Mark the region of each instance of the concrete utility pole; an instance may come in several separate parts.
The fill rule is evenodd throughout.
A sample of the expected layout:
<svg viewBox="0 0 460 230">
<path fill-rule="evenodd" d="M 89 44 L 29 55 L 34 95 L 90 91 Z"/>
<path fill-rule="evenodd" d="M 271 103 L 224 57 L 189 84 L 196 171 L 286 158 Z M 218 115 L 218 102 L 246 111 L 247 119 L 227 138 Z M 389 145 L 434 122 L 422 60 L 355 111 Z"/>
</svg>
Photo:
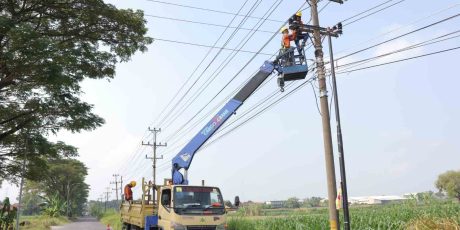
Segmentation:
<svg viewBox="0 0 460 230">
<path fill-rule="evenodd" d="M 329 34 L 328 36 L 329 50 L 331 70 L 332 83 L 333 87 L 333 93 L 335 113 L 337 134 L 337 139 L 339 155 L 339 161 L 341 181 L 342 198 L 342 202 L 344 218 L 344 230 L 350 230 L 350 224 L 348 202 L 348 197 L 347 188 L 346 175 L 344 155 L 342 133 L 339 106 L 337 87 L 334 61 L 332 43 L 331 35 Z M 339 27 L 339 33 L 341 33 L 341 23 Z"/>
<path fill-rule="evenodd" d="M 157 157 L 156 153 L 157 147 L 166 147 L 167 145 L 167 143 L 162 144 L 161 142 L 159 143 L 157 143 L 157 133 L 161 132 L 161 128 L 157 129 L 158 128 L 151 129 L 149 126 L 149 131 L 153 133 L 153 144 L 152 144 L 149 142 L 146 143 L 142 142 L 142 145 L 151 146 L 153 147 L 153 157 L 148 157 L 146 154 L 146 159 L 150 159 L 152 160 L 153 176 L 153 186 L 157 185 L 156 184 L 156 161 L 159 159 L 163 159 L 163 156 L 159 157 Z"/>
<path fill-rule="evenodd" d="M 107 205 L 110 192 L 111 194 L 110 189 L 110 187 L 106 187 L 106 190 L 108 191 L 104 192 L 106 200 L 105 201 L 105 205 L 104 212 L 108 211 L 107 210 Z"/>
<path fill-rule="evenodd" d="M 118 185 L 120 182 L 120 187 L 122 186 L 121 183 L 123 182 L 119 181 L 118 182 L 118 178 L 119 174 L 113 174 L 113 177 L 116 179 L 112 182 L 109 183 L 111 184 L 115 184 L 115 189 L 111 189 L 114 190 L 116 193 L 116 199 L 117 203 L 119 201 L 118 196 Z"/>
<path fill-rule="evenodd" d="M 335 202 L 337 196 L 336 181 L 334 161 L 331 132 L 327 90 L 326 84 L 321 37 L 319 26 L 319 21 L 317 5 L 317 0 L 310 0 L 311 9 L 312 25 L 314 27 L 313 32 L 313 39 L 314 43 L 317 72 L 319 87 L 320 104 L 323 130 L 323 137 L 325 153 L 325 158 L 327 178 L 328 192 L 330 230 L 334 230 L 338 229 L 338 214 Z"/>
</svg>

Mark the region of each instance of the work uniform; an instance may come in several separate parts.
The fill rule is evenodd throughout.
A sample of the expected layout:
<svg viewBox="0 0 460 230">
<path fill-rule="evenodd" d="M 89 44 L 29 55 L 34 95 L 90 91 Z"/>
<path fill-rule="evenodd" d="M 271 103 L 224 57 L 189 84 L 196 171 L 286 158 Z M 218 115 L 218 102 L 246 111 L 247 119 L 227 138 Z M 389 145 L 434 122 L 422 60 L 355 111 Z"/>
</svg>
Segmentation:
<svg viewBox="0 0 460 230">
<path fill-rule="evenodd" d="M 290 47 L 290 43 L 293 39 L 294 36 L 292 35 L 287 34 L 283 33 L 282 38 L 282 48 L 285 49 L 289 49 Z"/>
<path fill-rule="evenodd" d="M 294 37 L 292 34 L 284 33 L 282 35 L 281 47 L 282 46 L 281 52 L 282 54 L 282 60 L 284 60 L 285 65 L 291 65 L 293 61 L 294 52 L 292 48 L 291 50 L 291 41 L 293 41 Z"/>
<path fill-rule="evenodd" d="M 133 199 L 132 191 L 131 187 L 132 188 L 131 184 L 127 184 L 124 188 L 124 197 L 126 201 L 132 201 Z"/>
<path fill-rule="evenodd" d="M 300 31 L 300 28 L 303 24 L 304 26 L 302 19 L 301 21 L 301 17 L 296 15 L 293 15 L 289 21 L 291 22 L 289 23 L 296 24 L 297 26 L 297 27 L 293 32 L 293 39 L 296 46 L 299 54 L 301 54 L 303 46 L 304 46 L 308 39 L 308 33 L 305 33 L 305 34 Z M 300 41 L 303 40 L 303 44 L 301 46 Z"/>
</svg>

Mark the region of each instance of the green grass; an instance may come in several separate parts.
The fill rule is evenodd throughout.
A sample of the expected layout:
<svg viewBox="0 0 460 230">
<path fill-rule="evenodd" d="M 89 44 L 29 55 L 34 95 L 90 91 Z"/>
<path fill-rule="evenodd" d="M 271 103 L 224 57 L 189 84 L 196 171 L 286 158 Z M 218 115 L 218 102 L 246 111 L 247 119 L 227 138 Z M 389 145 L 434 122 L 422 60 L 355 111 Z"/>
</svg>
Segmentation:
<svg viewBox="0 0 460 230">
<path fill-rule="evenodd" d="M 22 223 L 24 221 L 29 223 L 31 223 L 24 226 L 20 226 L 20 230 L 49 230 L 51 225 L 52 226 L 56 226 L 65 224 L 69 222 L 69 220 L 65 217 L 58 217 L 38 216 L 24 216 L 20 219 Z"/>
<path fill-rule="evenodd" d="M 396 204 L 380 206 L 362 207 L 350 207 L 351 224 L 351 228 L 363 230 L 380 229 L 445 229 L 460 230 L 460 205 L 456 202 L 432 202 L 421 205 L 413 202 L 409 202 L 402 204 Z M 274 230 L 281 229 L 285 230 L 310 229 L 329 229 L 328 213 L 327 209 L 298 209 L 296 210 L 283 210 L 280 212 L 281 216 L 274 216 L 275 212 L 261 212 L 269 215 L 262 218 L 258 216 L 251 216 L 243 215 L 241 211 L 235 215 L 229 217 L 229 230 Z"/>
<path fill-rule="evenodd" d="M 114 210 L 110 210 L 106 212 L 105 212 L 100 219 L 101 220 L 99 221 L 105 225 L 110 224 L 113 230 L 121 230 L 122 225 L 121 224 L 120 213 Z"/>
</svg>

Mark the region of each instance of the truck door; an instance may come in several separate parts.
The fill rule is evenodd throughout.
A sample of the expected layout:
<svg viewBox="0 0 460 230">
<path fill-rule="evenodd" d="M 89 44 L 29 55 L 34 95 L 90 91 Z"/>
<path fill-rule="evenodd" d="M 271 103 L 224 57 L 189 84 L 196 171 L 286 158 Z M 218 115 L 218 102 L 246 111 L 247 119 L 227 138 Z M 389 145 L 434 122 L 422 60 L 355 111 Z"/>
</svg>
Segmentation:
<svg viewBox="0 0 460 230">
<path fill-rule="evenodd" d="M 158 214 L 159 218 L 158 221 L 158 225 L 164 230 L 170 229 L 171 219 L 171 215 L 173 211 L 171 207 L 172 206 L 171 199 L 171 189 L 167 188 L 162 190 L 161 191 L 160 199 L 158 209 Z"/>
</svg>

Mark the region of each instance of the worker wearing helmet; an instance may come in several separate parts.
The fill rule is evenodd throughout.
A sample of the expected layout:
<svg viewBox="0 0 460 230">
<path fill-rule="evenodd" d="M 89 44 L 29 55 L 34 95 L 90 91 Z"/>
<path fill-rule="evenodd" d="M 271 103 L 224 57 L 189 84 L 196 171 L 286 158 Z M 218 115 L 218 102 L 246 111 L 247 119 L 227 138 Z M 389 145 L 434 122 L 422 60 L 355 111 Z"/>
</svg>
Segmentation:
<svg viewBox="0 0 460 230">
<path fill-rule="evenodd" d="M 303 25 L 304 25 L 301 16 L 302 18 L 302 12 L 298 11 L 289 19 L 289 23 L 291 27 L 293 30 L 293 39 L 296 46 L 299 54 L 302 54 L 302 50 L 308 38 L 308 33 L 302 33 L 301 29 Z M 302 41 L 302 46 L 300 43 L 301 39 Z"/>
<path fill-rule="evenodd" d="M 129 202 L 132 202 L 133 199 L 132 188 L 136 186 L 136 181 L 131 181 L 131 182 L 127 184 L 124 188 L 124 199 Z"/>
<path fill-rule="evenodd" d="M 294 36 L 291 34 L 289 34 L 289 29 L 286 27 L 282 27 L 280 31 L 282 34 L 281 46 L 280 55 L 281 58 L 285 64 L 285 65 L 289 65 L 292 63 L 293 53 L 293 49 L 291 49 L 291 44 L 289 43 L 294 40 Z"/>
<path fill-rule="evenodd" d="M 289 49 L 290 47 L 290 42 L 293 40 L 294 36 L 289 34 L 289 30 L 286 26 L 282 27 L 280 31 L 282 34 L 282 40 L 281 44 L 283 49 Z"/>
</svg>

